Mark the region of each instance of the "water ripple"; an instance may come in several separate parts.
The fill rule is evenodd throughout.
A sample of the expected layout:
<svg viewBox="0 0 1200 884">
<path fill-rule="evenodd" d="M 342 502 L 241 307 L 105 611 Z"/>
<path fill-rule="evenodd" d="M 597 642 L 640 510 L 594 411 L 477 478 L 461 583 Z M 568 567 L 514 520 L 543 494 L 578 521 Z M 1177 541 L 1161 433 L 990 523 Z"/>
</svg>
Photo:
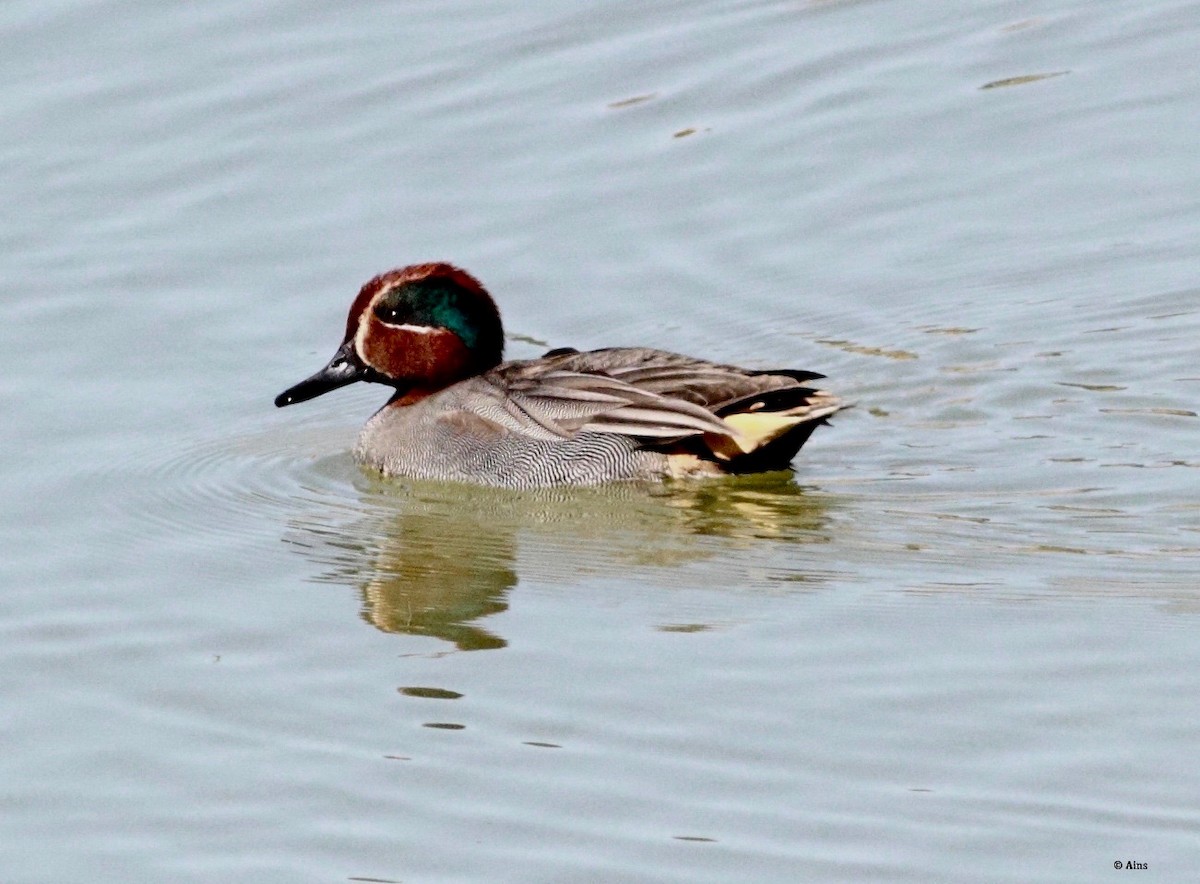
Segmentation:
<svg viewBox="0 0 1200 884">
<path fill-rule="evenodd" d="M 347 491 L 357 472 L 348 452 L 347 432 L 317 427 L 303 427 L 200 437 L 172 448 L 170 454 L 157 462 L 117 465 L 118 475 L 136 470 L 140 474 L 139 495 L 113 503 L 129 516 L 162 535 L 186 536 L 191 543 L 220 544 L 228 540 L 277 536 L 279 522 L 308 507 L 329 511 L 348 511 Z"/>
</svg>

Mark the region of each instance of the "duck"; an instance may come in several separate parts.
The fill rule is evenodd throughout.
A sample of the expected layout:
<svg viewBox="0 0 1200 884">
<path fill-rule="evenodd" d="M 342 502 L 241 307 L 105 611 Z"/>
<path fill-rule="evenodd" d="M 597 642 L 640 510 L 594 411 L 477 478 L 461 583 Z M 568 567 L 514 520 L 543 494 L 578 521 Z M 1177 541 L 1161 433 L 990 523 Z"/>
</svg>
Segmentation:
<svg viewBox="0 0 1200 884">
<path fill-rule="evenodd" d="M 826 376 L 798 369 L 754 370 L 645 347 L 616 347 L 585 351 L 567 347 L 553 349 L 538 358 L 504 361 L 505 334 L 497 305 L 477 278 L 451 263 L 433 262 L 388 270 L 365 283 L 351 304 L 341 345 L 325 367 L 276 396 L 277 408 L 297 404 L 361 380 L 393 387 L 391 398 L 365 423 L 353 453 L 358 463 L 387 477 L 455 481 L 518 489 L 642 480 L 694 479 L 787 469 L 815 429 L 848 405 L 812 383 Z"/>
</svg>

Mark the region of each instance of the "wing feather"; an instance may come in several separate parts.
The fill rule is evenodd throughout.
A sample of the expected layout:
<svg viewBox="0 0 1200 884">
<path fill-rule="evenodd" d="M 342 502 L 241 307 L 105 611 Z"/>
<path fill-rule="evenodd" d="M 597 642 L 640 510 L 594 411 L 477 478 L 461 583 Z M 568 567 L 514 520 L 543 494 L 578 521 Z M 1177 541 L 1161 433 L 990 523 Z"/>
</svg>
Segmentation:
<svg viewBox="0 0 1200 884">
<path fill-rule="evenodd" d="M 613 348 L 588 352 L 554 351 L 539 359 L 506 363 L 481 376 L 483 396 L 471 399 L 471 410 L 515 432 L 541 439 L 570 439 L 580 433 L 611 433 L 657 441 L 699 436 L 738 437 L 740 430 L 722 418 L 753 404 L 753 408 L 782 411 L 803 406 L 816 391 L 801 384 L 813 374 L 797 371 L 763 372 L 714 363 L 663 351 L 635 348 Z"/>
</svg>

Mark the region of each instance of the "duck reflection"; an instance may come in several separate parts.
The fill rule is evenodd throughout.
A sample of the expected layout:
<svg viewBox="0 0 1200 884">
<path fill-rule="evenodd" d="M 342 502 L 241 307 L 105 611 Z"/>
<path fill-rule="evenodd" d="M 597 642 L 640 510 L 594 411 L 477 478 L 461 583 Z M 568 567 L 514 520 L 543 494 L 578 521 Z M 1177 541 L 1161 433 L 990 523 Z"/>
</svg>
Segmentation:
<svg viewBox="0 0 1200 884">
<path fill-rule="evenodd" d="M 436 530 L 430 532 L 431 520 L 407 516 L 396 520 L 392 543 L 387 544 L 372 567 L 373 575 L 361 585 L 364 619 L 382 631 L 432 636 L 453 643 L 458 650 L 498 649 L 508 644 L 503 639 L 473 621 L 507 610 L 506 592 L 518 582 L 513 566 L 515 554 L 511 536 L 485 538 L 481 529 L 472 532 L 485 550 L 473 555 L 465 555 L 460 545 L 446 550 L 446 538 Z M 509 541 L 506 548 L 494 541 Z M 496 555 L 487 555 L 488 548 Z"/>
<path fill-rule="evenodd" d="M 360 501 L 347 520 L 345 508 L 294 520 L 287 540 L 325 567 L 318 580 L 357 587 L 362 597 L 364 619 L 381 631 L 436 637 L 463 651 L 505 648 L 506 641 L 479 621 L 508 609 L 508 591 L 521 579 L 565 584 L 596 574 L 646 584 L 734 587 L 775 580 L 797 583 L 820 581 L 820 574 L 799 573 L 780 545 L 827 542 L 828 496 L 803 492 L 785 472 L 704 483 L 647 486 L 632 484 L 519 492 L 446 483 L 402 482 L 358 475 L 355 482 Z"/>
</svg>

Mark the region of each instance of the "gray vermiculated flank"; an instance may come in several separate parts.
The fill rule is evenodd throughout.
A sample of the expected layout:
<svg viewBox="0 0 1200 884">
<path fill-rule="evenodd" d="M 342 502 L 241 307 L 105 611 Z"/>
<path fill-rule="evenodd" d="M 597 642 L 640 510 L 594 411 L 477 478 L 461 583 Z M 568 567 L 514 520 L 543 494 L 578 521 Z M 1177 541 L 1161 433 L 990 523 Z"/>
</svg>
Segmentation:
<svg viewBox="0 0 1200 884">
<path fill-rule="evenodd" d="M 640 448 L 641 442 L 633 437 L 606 433 L 582 433 L 572 439 L 538 439 L 504 429 L 487 439 L 463 430 L 431 410 L 419 409 L 423 402 L 413 407 L 380 409 L 364 427 L 356 451 L 357 460 L 388 475 L 437 480 L 457 480 L 518 489 L 525 489 L 557 484 L 585 485 L 636 478 L 657 478 L 667 475 L 667 455 Z"/>
</svg>

